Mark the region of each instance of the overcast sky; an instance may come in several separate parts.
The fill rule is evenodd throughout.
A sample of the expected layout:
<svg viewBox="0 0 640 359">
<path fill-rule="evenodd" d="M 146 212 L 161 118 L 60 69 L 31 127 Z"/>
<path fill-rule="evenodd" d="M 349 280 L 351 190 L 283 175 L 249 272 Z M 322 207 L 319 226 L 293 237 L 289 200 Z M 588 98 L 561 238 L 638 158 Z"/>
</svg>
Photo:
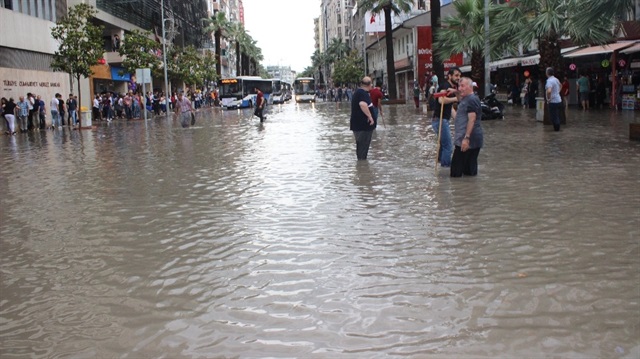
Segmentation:
<svg viewBox="0 0 640 359">
<path fill-rule="evenodd" d="M 311 66 L 311 57 L 314 51 L 314 19 L 320 15 L 320 0 L 243 0 L 245 23 L 245 28 L 253 39 L 257 41 L 257 45 L 262 51 L 264 58 L 262 65 L 266 67 L 272 65 L 291 66 L 292 70 L 302 72 L 306 67 Z"/>
</svg>

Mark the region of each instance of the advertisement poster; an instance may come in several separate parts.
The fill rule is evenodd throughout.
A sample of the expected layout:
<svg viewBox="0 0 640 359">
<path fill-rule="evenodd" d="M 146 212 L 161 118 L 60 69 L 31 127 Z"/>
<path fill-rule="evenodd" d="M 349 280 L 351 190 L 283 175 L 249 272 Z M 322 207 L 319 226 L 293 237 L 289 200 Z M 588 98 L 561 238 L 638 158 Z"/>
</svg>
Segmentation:
<svg viewBox="0 0 640 359">
<path fill-rule="evenodd" d="M 431 26 L 418 26 L 417 28 L 417 79 L 423 80 L 425 75 L 433 71 L 433 59 Z M 445 61 L 443 61 L 445 72 L 452 67 L 458 66 L 458 67 L 462 66 L 463 57 L 462 54 L 455 54 Z M 441 82 L 443 79 L 443 74 L 437 74 Z"/>
</svg>

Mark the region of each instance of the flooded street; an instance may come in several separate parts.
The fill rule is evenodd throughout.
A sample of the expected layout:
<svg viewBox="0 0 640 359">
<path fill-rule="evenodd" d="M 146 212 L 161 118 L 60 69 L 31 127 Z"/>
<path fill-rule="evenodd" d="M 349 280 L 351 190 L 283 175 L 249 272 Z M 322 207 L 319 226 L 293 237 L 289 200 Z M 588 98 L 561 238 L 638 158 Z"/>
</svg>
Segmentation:
<svg viewBox="0 0 640 359">
<path fill-rule="evenodd" d="M 171 119 L 99 124 L 93 132 L 61 130 L 0 137 L 0 358 L 389 358 L 636 358 L 640 356 L 640 142 L 629 141 L 628 123 L 640 114 L 570 110 L 568 123 L 558 134 L 535 120 L 535 111 L 509 107 L 506 120 L 484 121 L 485 145 L 479 155 L 479 176 L 451 179 L 447 168 L 434 171 L 435 139 L 428 120 L 410 104 L 385 107 L 384 125 L 374 135 L 368 161 L 356 161 L 355 142 L 349 128 L 349 105 L 321 103 L 273 106 L 264 125 L 250 111 L 201 111 L 195 128 L 183 129 Z"/>
</svg>

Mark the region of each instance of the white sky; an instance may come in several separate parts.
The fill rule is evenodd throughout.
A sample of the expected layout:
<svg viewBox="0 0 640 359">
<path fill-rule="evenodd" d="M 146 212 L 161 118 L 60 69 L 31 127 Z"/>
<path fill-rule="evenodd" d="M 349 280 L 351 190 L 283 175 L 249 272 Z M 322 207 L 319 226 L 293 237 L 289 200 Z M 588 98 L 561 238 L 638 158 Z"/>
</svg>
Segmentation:
<svg viewBox="0 0 640 359">
<path fill-rule="evenodd" d="M 261 50 L 264 57 L 263 66 L 290 66 L 293 71 L 302 72 L 306 67 L 311 66 L 311 57 L 314 51 L 314 19 L 320 15 L 320 0 L 243 0 L 245 24 L 245 29 L 253 39 L 257 41 L 257 45 Z"/>
</svg>

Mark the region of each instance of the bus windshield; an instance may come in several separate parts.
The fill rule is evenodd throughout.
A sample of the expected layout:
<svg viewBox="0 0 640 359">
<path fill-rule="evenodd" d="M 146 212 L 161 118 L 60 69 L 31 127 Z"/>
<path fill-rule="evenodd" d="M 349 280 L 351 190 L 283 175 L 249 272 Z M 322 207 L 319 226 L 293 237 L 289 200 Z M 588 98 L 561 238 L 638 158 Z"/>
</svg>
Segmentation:
<svg viewBox="0 0 640 359">
<path fill-rule="evenodd" d="M 234 97 L 241 98 L 243 95 L 241 85 L 238 80 L 239 79 L 221 79 L 219 87 L 219 93 L 220 97 Z"/>
<path fill-rule="evenodd" d="M 315 88 L 314 79 L 303 79 L 299 78 L 295 80 L 294 85 L 294 89 L 297 95 L 298 94 L 314 94 L 315 92 Z"/>
</svg>

